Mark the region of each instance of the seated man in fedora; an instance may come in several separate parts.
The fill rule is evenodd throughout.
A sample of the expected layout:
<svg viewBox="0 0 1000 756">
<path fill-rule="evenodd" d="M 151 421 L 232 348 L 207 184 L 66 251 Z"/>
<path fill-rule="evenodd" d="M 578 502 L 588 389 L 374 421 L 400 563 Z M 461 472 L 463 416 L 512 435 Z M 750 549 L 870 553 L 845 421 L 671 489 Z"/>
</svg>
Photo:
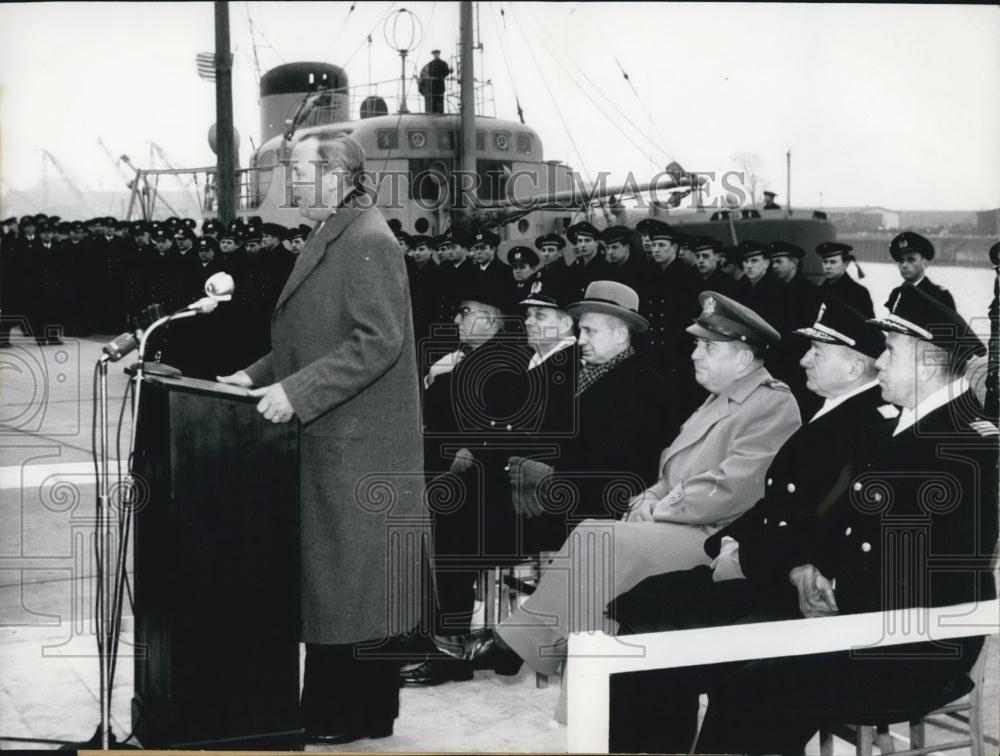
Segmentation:
<svg viewBox="0 0 1000 756">
<path fill-rule="evenodd" d="M 697 380 L 711 395 L 682 427 L 678 435 L 660 456 L 658 481 L 633 499 L 625 517 L 619 521 L 586 520 L 575 529 L 550 564 L 534 594 L 488 637 L 485 633 L 479 647 L 495 642 L 493 654 L 509 657 L 512 652 L 542 674 L 554 674 L 564 657 L 567 638 L 570 632 L 601 629 L 605 626 L 604 608 L 610 600 L 652 574 L 709 563 L 702 544 L 708 536 L 749 509 L 765 492 L 765 473 L 778 448 L 801 424 L 798 408 L 786 385 L 773 379 L 763 366 L 763 351 L 781 336 L 750 309 L 713 291 L 700 294 L 701 314 L 687 330 L 697 339 L 692 356 Z"/>
<path fill-rule="evenodd" d="M 597 281 L 588 286 L 585 299 L 573 303 L 565 290 L 544 283 L 540 293 L 525 301 L 528 341 L 539 354 L 567 342 L 573 346 L 574 361 L 571 387 L 566 377 L 553 369 L 556 359 L 546 359 L 542 373 L 552 384 L 532 392 L 541 399 L 547 419 L 533 440 L 544 453 L 521 451 L 507 460 L 514 508 L 529 520 L 533 543 L 541 550 L 557 550 L 575 524 L 587 518 L 617 519 L 623 515 L 631 499 L 656 481 L 655 457 L 675 435 L 679 425 L 668 383 L 633 348 L 634 335 L 645 331 L 649 322 L 637 312 L 639 298 L 633 289 L 614 281 Z M 579 323 L 580 339 L 572 339 L 574 317 Z M 559 400 L 567 387 L 571 394 Z"/>
</svg>

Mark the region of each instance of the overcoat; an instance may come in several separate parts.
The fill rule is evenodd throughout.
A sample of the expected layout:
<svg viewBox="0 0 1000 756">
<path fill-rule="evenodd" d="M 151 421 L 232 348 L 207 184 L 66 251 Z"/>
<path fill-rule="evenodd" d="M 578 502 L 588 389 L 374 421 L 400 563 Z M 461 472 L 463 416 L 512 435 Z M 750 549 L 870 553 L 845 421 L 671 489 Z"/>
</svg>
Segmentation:
<svg viewBox="0 0 1000 756">
<path fill-rule="evenodd" d="M 378 209 L 358 205 L 341 208 L 312 234 L 280 294 L 271 321 L 272 351 L 246 370 L 257 386 L 279 380 L 300 423 L 300 498 L 302 639 L 307 643 L 344 644 L 380 638 L 412 628 L 418 620 L 421 539 L 428 530 L 423 504 L 423 459 L 411 307 L 404 264 L 394 239 Z"/>
</svg>

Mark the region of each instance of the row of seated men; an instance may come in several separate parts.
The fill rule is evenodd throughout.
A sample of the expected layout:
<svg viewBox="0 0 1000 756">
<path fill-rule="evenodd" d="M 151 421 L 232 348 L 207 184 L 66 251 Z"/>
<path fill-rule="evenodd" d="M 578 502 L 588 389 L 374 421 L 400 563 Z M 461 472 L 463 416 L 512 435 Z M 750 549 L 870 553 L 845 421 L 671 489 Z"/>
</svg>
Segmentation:
<svg viewBox="0 0 1000 756">
<path fill-rule="evenodd" d="M 3 288 L 0 294 L 4 315 L 0 345 L 8 346 L 10 330 L 17 324 L 40 344 L 61 342 L 61 335 L 113 334 L 137 325 L 145 309 L 156 304 L 166 315 L 201 297 L 206 278 L 223 269 L 236 279 L 235 300 L 206 318 L 170 324 L 151 345 L 151 354 L 191 375 L 208 378 L 257 358 L 269 348 L 269 318 L 276 299 L 310 230 L 308 226 L 287 229 L 277 224 L 235 221 L 226 228 L 209 218 L 198 236 L 194 219 L 171 218 L 163 222 L 126 222 L 108 218 L 69 222 L 28 215 L 15 225 L 7 221 L 0 242 Z"/>
<path fill-rule="evenodd" d="M 466 289 L 482 279 L 504 292 L 503 311 L 516 316 L 517 303 L 543 280 L 576 297 L 582 296 L 588 284 L 597 279 L 624 283 L 639 294 L 640 312 L 649 322 L 648 330 L 637 336 L 635 346 L 693 407 L 703 398 L 683 357 L 687 348 L 683 330 L 697 312 L 697 295 L 704 290 L 717 291 L 752 307 L 785 336 L 806 325 L 823 296 L 832 294 L 868 316 L 875 315 L 870 292 L 847 272 L 854 259 L 850 245 L 832 242 L 820 244 L 814 252 L 823 259 L 824 280 L 818 287 L 798 272 L 806 251 L 795 245 L 779 241 L 765 245 L 750 240 L 728 247 L 709 237 L 691 237 L 657 218 L 642 220 L 634 230 L 620 225 L 599 230 L 586 221 L 572 225 L 566 230 L 566 239 L 555 233 L 536 238 L 534 248 L 518 246 L 508 250 L 506 264 L 497 256 L 500 236 L 486 228 L 454 229 L 437 237 L 411 236 L 399 230 L 395 234 L 407 256 L 415 332 L 419 344 L 452 323 L 456 305 Z M 928 280 L 924 270 L 934 255 L 933 245 L 921 235 L 906 233 L 894 239 L 889 249 L 902 277 L 954 308 L 950 293 Z M 768 353 L 767 369 L 790 385 L 804 412 L 816 409 L 816 397 L 806 389 L 797 366 L 806 346 L 788 338 Z M 420 354 L 419 369 L 427 370 L 427 353 Z M 567 238 L 573 255 L 566 257 Z"/>
<path fill-rule="evenodd" d="M 808 323 L 784 336 L 753 308 L 715 291 L 701 292 L 698 312 L 685 330 L 695 379 L 708 396 L 689 416 L 678 411 L 667 382 L 634 347 L 635 337 L 650 329 L 636 291 L 616 281 L 592 281 L 581 298 L 543 280 L 521 304 L 527 343 L 503 337 L 505 290 L 478 282 L 462 297 L 456 318 L 463 347 L 436 359 L 424 380 L 428 501 L 433 513 L 436 604 L 433 651 L 401 673 L 405 685 L 429 685 L 470 678 L 476 665 L 515 674 L 523 661 L 546 675 L 560 669 L 570 632 L 601 629 L 622 633 L 977 601 L 995 596 L 990 560 L 997 540 L 997 445 L 995 375 L 987 411 L 965 375 L 967 363 L 987 351 L 960 314 L 909 281 L 891 292 L 886 316 L 877 320 L 829 294 L 819 300 Z M 964 693 L 982 639 L 971 639 L 924 663 L 912 659 L 936 650 L 910 646 L 902 659 L 854 657 L 851 653 L 616 677 L 612 689 L 612 751 L 797 752 L 825 720 L 928 710 Z M 495 630 L 470 632 L 476 570 L 554 549 L 535 593 Z M 768 352 L 787 339 L 800 341 L 802 383 L 819 401 L 808 414 L 766 367 Z M 709 692 L 709 711 L 696 744 L 698 694 Z M 917 536 L 927 546 L 917 557 L 895 545 Z M 896 248 L 923 243 L 914 234 L 896 237 Z"/>
</svg>

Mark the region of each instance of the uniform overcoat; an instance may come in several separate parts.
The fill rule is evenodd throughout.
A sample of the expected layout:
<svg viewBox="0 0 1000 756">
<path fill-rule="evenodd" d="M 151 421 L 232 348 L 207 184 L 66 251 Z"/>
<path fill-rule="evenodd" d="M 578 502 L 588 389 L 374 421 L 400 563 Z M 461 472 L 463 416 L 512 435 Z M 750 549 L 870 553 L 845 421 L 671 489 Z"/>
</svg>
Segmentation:
<svg viewBox="0 0 1000 756">
<path fill-rule="evenodd" d="M 257 386 L 279 380 L 300 422 L 300 469 L 301 587 L 303 640 L 308 643 L 345 644 L 385 637 L 416 625 L 421 553 L 419 540 L 428 528 L 423 509 L 423 459 L 411 307 L 403 259 L 382 215 L 374 208 L 349 205 L 328 218 L 309 239 L 279 297 L 271 321 L 272 351 L 246 370 Z"/>
</svg>

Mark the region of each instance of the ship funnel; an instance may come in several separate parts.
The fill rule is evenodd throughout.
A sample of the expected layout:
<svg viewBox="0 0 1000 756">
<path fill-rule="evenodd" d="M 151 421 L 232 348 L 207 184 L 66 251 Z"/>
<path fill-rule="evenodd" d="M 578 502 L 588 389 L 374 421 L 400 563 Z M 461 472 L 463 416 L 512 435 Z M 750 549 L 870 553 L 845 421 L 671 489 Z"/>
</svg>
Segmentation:
<svg viewBox="0 0 1000 756">
<path fill-rule="evenodd" d="M 347 73 L 339 67 L 328 63 L 312 62 L 295 62 L 274 67 L 260 78 L 260 124 L 261 144 L 276 136 L 283 134 L 287 129 L 286 119 L 292 118 L 306 96 L 318 92 L 326 92 L 316 102 L 307 116 L 298 126 L 305 127 L 328 124 L 348 120 L 350 100 Z"/>
</svg>

